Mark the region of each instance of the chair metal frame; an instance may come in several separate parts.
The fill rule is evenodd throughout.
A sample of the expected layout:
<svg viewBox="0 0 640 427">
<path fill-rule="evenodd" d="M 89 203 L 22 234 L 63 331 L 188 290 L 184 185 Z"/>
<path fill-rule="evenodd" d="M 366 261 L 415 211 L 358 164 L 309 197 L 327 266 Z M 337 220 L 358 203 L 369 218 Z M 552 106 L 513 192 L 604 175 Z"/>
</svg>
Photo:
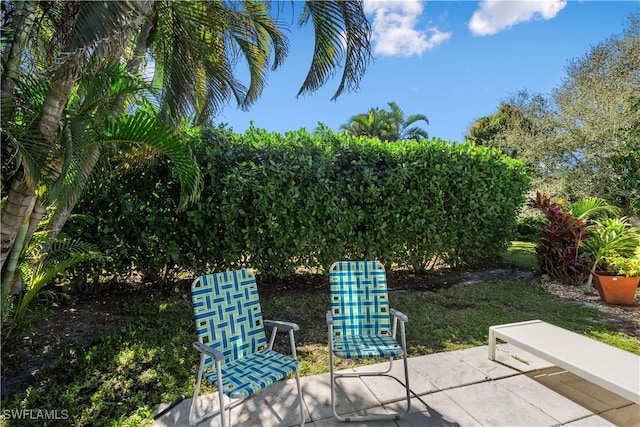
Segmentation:
<svg viewBox="0 0 640 427">
<path fill-rule="evenodd" d="M 405 329 L 405 324 L 409 320 L 402 312 L 388 307 L 388 296 L 386 284 L 386 274 L 383 264 L 378 261 L 340 261 L 332 264 L 329 271 L 331 302 L 332 306 L 325 316 L 328 329 L 330 381 L 331 385 L 331 404 L 333 416 L 340 421 L 344 422 L 378 420 L 397 420 L 408 413 L 411 408 Z M 397 358 L 400 350 L 404 366 L 406 397 L 406 409 L 400 413 L 351 416 L 339 416 L 336 409 L 336 379 L 369 376 L 386 376 L 391 371 L 394 357 Z M 386 357 L 376 353 L 393 353 L 393 357 L 389 357 L 389 364 L 387 369 L 376 371 L 349 372 L 335 373 L 334 368 L 335 339 L 343 335 L 359 336 L 360 344 L 370 343 L 370 347 L 365 347 L 364 354 L 355 354 L 347 349 L 346 354 L 349 358 L 358 359 L 377 357 Z M 340 300 L 344 295 L 343 284 L 352 287 L 368 287 L 364 293 L 364 299 L 371 298 L 374 293 L 380 294 L 379 302 L 363 301 L 368 305 L 379 305 L 379 311 L 372 316 L 366 316 L 359 309 L 363 306 L 353 303 L 354 299 L 360 299 L 362 295 L 357 296 L 358 290 L 354 293 L 349 290 L 346 297 L 353 301 L 347 304 L 350 313 L 340 313 Z M 395 340 L 399 324 L 400 332 L 400 344 Z M 389 316 L 393 317 L 393 324 L 389 332 Z M 380 346 L 380 340 L 385 342 Z M 364 331 L 370 333 L 360 334 Z M 346 273 L 347 279 L 343 280 Z M 352 321 L 354 325 L 349 326 Z"/>
<path fill-rule="evenodd" d="M 289 369 L 295 360 L 295 373 L 300 413 L 300 426 L 304 426 L 305 422 L 304 406 L 294 334 L 300 327 L 295 323 L 263 319 L 253 270 L 242 269 L 201 276 L 192 282 L 192 298 L 198 336 L 198 341 L 193 343 L 193 347 L 200 353 L 200 360 L 194 393 L 189 412 L 189 423 L 195 425 L 206 419 L 220 414 L 222 427 L 227 427 L 225 411 L 229 412 L 229 424 L 231 424 L 231 409 L 241 404 L 249 397 L 274 382 L 284 378 L 283 374 L 275 374 L 272 381 L 261 378 L 259 383 L 252 382 L 239 391 L 228 384 L 225 386 L 223 370 L 234 366 L 261 352 L 263 356 L 286 360 Z M 219 401 L 218 407 L 211 411 L 201 415 L 196 414 L 197 399 L 203 378 L 208 379 L 218 388 Z M 241 302 L 238 295 L 243 295 L 251 307 L 248 317 L 249 323 L 238 328 L 231 324 L 238 313 L 229 314 Z M 291 350 L 291 357 L 273 351 L 273 346 L 278 332 L 288 332 Z M 206 312 L 211 310 L 218 307 L 217 313 L 227 322 L 224 327 L 217 328 Z M 232 336 L 229 341 L 242 342 L 241 347 L 230 348 L 224 345 L 227 337 L 222 337 L 225 327 L 232 328 Z M 272 330 L 268 344 L 266 340 L 265 327 Z M 236 331 L 245 327 L 244 331 L 249 332 L 250 338 Z M 225 395 L 233 400 L 225 405 Z M 212 286 L 202 284 L 209 281 L 216 283 Z M 232 300 L 235 304 L 227 311 L 222 307 L 230 307 Z M 235 293 L 229 286 L 236 286 Z M 241 313 L 240 320 L 247 320 Z M 215 368 L 215 377 L 211 374 Z"/>
</svg>

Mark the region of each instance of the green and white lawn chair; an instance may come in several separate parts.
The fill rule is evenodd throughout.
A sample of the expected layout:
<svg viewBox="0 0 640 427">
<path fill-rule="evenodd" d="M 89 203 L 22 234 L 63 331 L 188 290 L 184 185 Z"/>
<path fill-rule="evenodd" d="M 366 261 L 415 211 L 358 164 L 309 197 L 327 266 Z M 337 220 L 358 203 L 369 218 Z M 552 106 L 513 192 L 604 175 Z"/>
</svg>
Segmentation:
<svg viewBox="0 0 640 427">
<path fill-rule="evenodd" d="M 327 312 L 326 319 L 329 331 L 329 361 L 331 388 L 331 404 L 334 417 L 341 421 L 356 421 L 380 419 L 398 419 L 410 411 L 410 394 L 405 333 L 405 324 L 408 320 L 404 314 L 389 307 L 385 269 L 381 262 L 375 261 L 341 261 L 333 264 L 329 270 L 331 309 Z M 378 414 L 344 417 L 336 413 L 336 378 L 386 375 L 391 371 L 393 359 L 403 357 L 407 405 L 405 412 L 390 414 Z M 334 373 L 333 355 L 344 359 L 389 358 L 388 370 L 373 372 Z M 395 340 L 398 323 L 399 324 L 401 344 Z M 390 315 L 393 316 L 393 326 L 390 321 Z"/>
<path fill-rule="evenodd" d="M 190 425 L 194 425 L 211 416 L 220 414 L 222 426 L 226 426 L 225 409 L 229 410 L 229 419 L 231 408 L 241 403 L 248 397 L 295 372 L 300 412 L 300 425 L 304 425 L 304 416 L 303 402 L 294 337 L 294 331 L 299 329 L 298 325 L 288 322 L 263 320 L 255 277 L 252 270 L 244 269 L 201 276 L 192 282 L 192 295 L 198 339 L 192 346 L 202 354 L 189 416 Z M 202 378 L 211 382 L 219 391 L 219 408 L 204 415 L 196 415 L 197 400 Z M 278 330 L 288 332 L 291 346 L 291 356 L 278 353 L 272 349 Z M 266 340 L 265 327 L 273 328 L 270 341 Z M 226 409 L 224 395 L 233 399 Z"/>
</svg>

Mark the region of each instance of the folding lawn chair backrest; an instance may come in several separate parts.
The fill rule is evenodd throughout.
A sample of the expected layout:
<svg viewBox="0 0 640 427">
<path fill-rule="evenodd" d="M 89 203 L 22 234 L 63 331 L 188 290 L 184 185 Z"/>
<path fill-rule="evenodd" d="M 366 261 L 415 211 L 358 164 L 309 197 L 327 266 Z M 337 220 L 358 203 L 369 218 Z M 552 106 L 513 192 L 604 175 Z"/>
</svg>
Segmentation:
<svg viewBox="0 0 640 427">
<path fill-rule="evenodd" d="M 385 270 L 383 264 L 377 261 L 341 261 L 333 264 L 329 270 L 331 306 L 333 318 L 333 336 L 362 335 L 391 335 L 389 308 Z"/>
<path fill-rule="evenodd" d="M 196 323 L 196 331 L 200 342 L 213 347 L 223 353 L 226 363 L 266 349 L 268 345 L 265 334 L 261 309 L 255 276 L 251 270 L 243 269 L 201 276 L 192 287 L 192 298 Z M 208 367 L 214 362 L 209 357 L 205 363 Z"/>
</svg>

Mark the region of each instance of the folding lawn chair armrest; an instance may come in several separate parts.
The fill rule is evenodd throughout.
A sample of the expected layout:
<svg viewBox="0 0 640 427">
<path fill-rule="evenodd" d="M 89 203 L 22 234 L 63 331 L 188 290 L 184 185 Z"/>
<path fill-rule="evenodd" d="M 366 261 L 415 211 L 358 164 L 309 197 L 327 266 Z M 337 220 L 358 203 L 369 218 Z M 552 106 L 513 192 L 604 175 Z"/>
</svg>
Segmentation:
<svg viewBox="0 0 640 427">
<path fill-rule="evenodd" d="M 326 314 L 326 324 L 329 326 L 333 326 L 333 318 L 331 310 L 328 310 Z"/>
<path fill-rule="evenodd" d="M 404 314 L 396 309 L 390 308 L 390 314 L 399 320 L 403 322 L 408 322 L 408 317 Z"/>
<path fill-rule="evenodd" d="M 279 329 L 283 331 L 283 332 L 287 332 L 291 330 L 293 331 L 297 331 L 301 328 L 295 323 L 291 322 L 277 321 L 264 319 L 264 325 L 267 327 L 275 329 Z"/>
<path fill-rule="evenodd" d="M 300 328 L 296 323 L 290 322 L 279 321 L 269 320 L 264 319 L 264 326 L 272 329 L 271 337 L 269 343 L 269 350 L 273 349 L 273 347 L 278 330 L 280 329 L 284 332 L 288 332 L 291 349 L 291 353 L 293 358 L 297 358 L 297 355 L 295 345 L 294 331 L 298 331 Z"/>
<path fill-rule="evenodd" d="M 198 352 L 206 354 L 214 358 L 214 360 L 219 361 L 225 360 L 224 359 L 224 357 L 222 353 L 218 350 L 199 342 L 193 342 L 193 346 Z"/>
</svg>

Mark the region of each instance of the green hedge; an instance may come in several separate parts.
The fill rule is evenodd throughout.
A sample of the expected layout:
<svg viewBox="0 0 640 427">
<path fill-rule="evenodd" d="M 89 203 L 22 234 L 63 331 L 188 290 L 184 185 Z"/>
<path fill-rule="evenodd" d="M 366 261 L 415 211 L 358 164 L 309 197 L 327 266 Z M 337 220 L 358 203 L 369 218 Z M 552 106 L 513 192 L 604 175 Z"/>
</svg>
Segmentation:
<svg viewBox="0 0 640 427">
<path fill-rule="evenodd" d="M 69 229 L 100 246 L 112 259 L 107 267 L 109 272 L 124 273 L 132 269 L 148 273 L 185 270 L 197 274 L 208 271 L 250 266 L 267 276 L 288 276 L 297 268 L 325 269 L 334 261 L 342 259 L 379 259 L 388 265 L 392 263 L 422 268 L 435 258 L 456 266 L 473 263 L 503 249 L 515 231 L 517 214 L 524 201 L 524 195 L 529 183 L 523 164 L 492 150 L 467 144 L 455 145 L 439 140 L 384 143 L 377 140 L 350 137 L 325 130 L 312 134 L 302 130 L 281 135 L 253 128 L 239 136 L 223 128 L 208 128 L 189 141 L 201 164 L 205 185 L 200 200 L 182 213 L 176 210 L 179 187 L 166 164 L 161 163 L 145 169 L 133 179 L 123 174 L 113 174 L 105 178 L 86 195 L 76 210 L 92 220 L 82 223 L 72 222 Z"/>
</svg>

